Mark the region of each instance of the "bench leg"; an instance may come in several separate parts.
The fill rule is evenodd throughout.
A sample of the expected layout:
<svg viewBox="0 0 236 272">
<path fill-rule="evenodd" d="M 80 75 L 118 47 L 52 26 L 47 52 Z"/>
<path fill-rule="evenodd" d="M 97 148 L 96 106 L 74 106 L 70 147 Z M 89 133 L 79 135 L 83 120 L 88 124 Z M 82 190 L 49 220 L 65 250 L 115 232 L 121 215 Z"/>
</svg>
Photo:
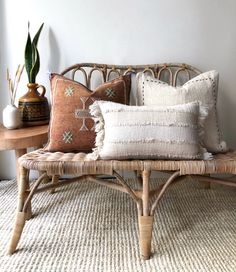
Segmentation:
<svg viewBox="0 0 236 272">
<path fill-rule="evenodd" d="M 24 180 L 25 184 L 24 200 L 28 197 L 30 191 L 29 176 L 29 170 L 27 170 L 25 169 L 27 173 L 26 172 L 26 176 Z M 32 218 L 32 213 L 31 200 L 28 205 L 27 211 L 26 214 L 26 220 L 28 220 Z M 20 191 L 20 187 L 18 190 Z"/>
<path fill-rule="evenodd" d="M 153 220 L 153 216 L 139 216 L 139 232 L 140 238 L 139 236 L 140 250 L 141 258 L 144 260 L 146 260 L 150 258 L 151 252 L 151 242 L 152 238 Z"/>
<path fill-rule="evenodd" d="M 53 175 L 52 178 L 52 184 L 55 184 L 59 182 L 59 177 L 61 176 L 57 175 Z M 50 192 L 51 194 L 55 193 L 56 189 L 54 188 L 55 189 L 51 189 Z"/>
<path fill-rule="evenodd" d="M 143 208 L 142 215 L 139 215 L 139 238 L 140 250 L 141 258 L 145 260 L 149 259 L 151 254 L 151 244 L 152 236 L 153 220 L 153 216 L 150 216 L 150 212 L 149 193 L 150 193 L 149 188 L 149 183 L 151 172 L 146 170 L 142 172 L 142 183 L 143 187 L 142 194 L 142 206 Z"/>
<path fill-rule="evenodd" d="M 149 186 L 150 176 L 151 172 L 146 170 L 142 172 L 143 185 L 142 196 L 142 208 L 140 213 L 139 214 L 139 220 L 140 248 L 141 258 L 145 260 L 149 259 L 151 254 L 151 247 L 152 235 L 153 223 L 154 219 L 153 215 L 156 208 L 163 195 L 169 186 L 178 180 L 181 180 L 179 171 L 173 172 L 172 174 L 165 183 L 161 187 L 154 201 L 149 201 L 150 199 L 150 191 Z"/>
<path fill-rule="evenodd" d="M 23 212 L 23 208 L 25 201 L 26 197 L 28 196 L 29 180 L 29 175 L 28 170 L 22 167 L 21 166 L 20 171 L 19 187 L 18 194 L 18 203 L 16 216 L 14 226 L 12 233 L 11 239 L 9 244 L 8 251 L 9 254 L 13 254 L 15 252 L 16 248 L 21 236 L 25 223 L 26 219 L 29 219 L 31 216 L 31 208 L 29 204 L 28 208 L 29 207 L 26 212 Z"/>
</svg>

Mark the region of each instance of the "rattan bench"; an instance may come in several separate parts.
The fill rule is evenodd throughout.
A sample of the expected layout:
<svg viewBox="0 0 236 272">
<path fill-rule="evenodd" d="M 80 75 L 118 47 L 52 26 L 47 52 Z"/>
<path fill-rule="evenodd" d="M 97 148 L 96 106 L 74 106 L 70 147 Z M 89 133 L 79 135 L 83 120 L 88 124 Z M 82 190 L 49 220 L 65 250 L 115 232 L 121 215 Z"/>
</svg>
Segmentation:
<svg viewBox="0 0 236 272">
<path fill-rule="evenodd" d="M 47 152 L 42 149 L 40 149 L 24 155 L 19 159 L 20 173 L 17 214 L 14 227 L 8 251 L 11 255 L 15 250 L 20 238 L 26 220 L 31 218 L 32 214 L 31 209 L 31 200 L 34 194 L 40 192 L 48 190 L 53 190 L 57 187 L 81 181 L 92 181 L 129 194 L 137 204 L 139 221 L 140 252 L 143 259 L 149 259 L 151 251 L 151 243 L 154 211 L 167 188 L 172 184 L 183 179 L 187 176 L 194 176 L 198 179 L 207 183 L 211 182 L 223 184 L 236 187 L 236 183 L 231 181 L 217 178 L 211 178 L 211 174 L 227 173 L 236 174 L 236 152 L 232 151 L 222 154 L 215 155 L 213 160 L 204 161 L 202 160 L 180 160 L 126 160 L 122 161 L 114 160 L 104 160 L 90 161 L 85 153 L 73 153 Z M 111 76 L 123 74 L 130 72 L 136 73 L 140 71 L 150 73 L 158 78 L 164 79 L 175 87 L 179 82 L 183 83 L 182 77 L 185 77 L 185 81 L 200 73 L 200 71 L 186 64 L 158 64 L 154 65 L 124 66 L 85 63 L 74 65 L 62 72 L 63 75 L 69 73 L 74 79 L 78 71 L 82 73 L 85 85 L 90 86 L 92 76 L 96 70 L 102 75 L 103 82 L 109 80 Z M 152 171 L 158 171 L 168 173 L 170 176 L 164 184 L 157 186 L 153 191 L 149 187 L 149 179 Z M 141 190 L 133 189 L 126 182 L 122 174 L 126 171 L 133 171 L 136 175 L 136 180 L 141 185 Z M 29 181 L 29 170 L 36 170 L 43 174 L 30 186 Z M 48 176 L 52 176 L 52 182 L 46 184 L 41 182 Z M 64 175 L 72 175 L 76 177 L 69 179 L 58 179 Z"/>
</svg>

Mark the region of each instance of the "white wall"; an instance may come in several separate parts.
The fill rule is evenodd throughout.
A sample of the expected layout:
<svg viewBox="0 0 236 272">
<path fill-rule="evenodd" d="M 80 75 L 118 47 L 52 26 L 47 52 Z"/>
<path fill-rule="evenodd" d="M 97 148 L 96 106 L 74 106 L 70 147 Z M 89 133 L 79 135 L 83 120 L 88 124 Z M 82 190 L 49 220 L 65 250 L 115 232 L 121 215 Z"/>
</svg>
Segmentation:
<svg viewBox="0 0 236 272">
<path fill-rule="evenodd" d="M 235 67 L 236 59 L 236 18 L 235 14 L 236 6 L 236 0 L 151 0 L 147 1 L 139 0 L 122 1 L 106 0 L 95 1 L 73 0 L 68 1 L 58 0 L 36 0 L 32 1 L 26 0 L 17 1 L 11 0 L 2 0 L 0 4 L 1 20 L 6 20 L 0 24 L 1 43 L 0 62 L 0 112 L 8 102 L 5 78 L 5 73 L 7 65 L 13 73 L 18 63 L 23 63 L 23 54 L 27 31 L 27 21 L 31 21 L 31 29 L 33 34 L 42 22 L 46 22 L 39 43 L 39 49 L 41 56 L 41 69 L 37 81 L 47 87 L 49 96 L 49 86 L 46 74 L 47 70 L 59 72 L 69 65 L 85 61 L 120 64 L 137 64 L 171 62 L 183 62 L 188 63 L 204 71 L 212 69 L 218 70 L 220 74 L 219 114 L 224 135 L 230 146 L 236 148 L 236 123 L 232 120 L 236 113 L 236 97 L 235 93 L 236 79 L 236 71 Z M 0 178 L 9 178 L 15 176 L 13 152 L 0 152 Z M 25 76 L 20 84 L 18 97 L 26 91 L 27 80 Z"/>
</svg>

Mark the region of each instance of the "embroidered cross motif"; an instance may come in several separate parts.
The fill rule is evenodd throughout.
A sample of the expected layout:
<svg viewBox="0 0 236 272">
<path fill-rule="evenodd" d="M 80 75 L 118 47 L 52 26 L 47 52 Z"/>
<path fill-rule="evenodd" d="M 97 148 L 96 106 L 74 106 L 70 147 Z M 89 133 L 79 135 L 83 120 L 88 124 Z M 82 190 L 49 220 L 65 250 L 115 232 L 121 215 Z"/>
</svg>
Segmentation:
<svg viewBox="0 0 236 272">
<path fill-rule="evenodd" d="M 63 134 L 63 141 L 66 143 L 71 143 L 73 140 L 73 134 L 69 131 L 65 131 Z"/>
<path fill-rule="evenodd" d="M 92 97 L 80 97 L 80 98 L 82 105 L 82 109 L 76 109 L 75 112 L 75 117 L 81 119 L 82 119 L 82 125 L 79 130 L 82 131 L 89 131 L 95 130 L 95 124 L 90 130 L 87 126 L 86 123 L 86 119 L 91 119 L 91 115 L 90 115 L 88 107 L 93 103 L 96 99 Z"/>
<path fill-rule="evenodd" d="M 116 96 L 116 92 L 111 88 L 107 88 L 105 91 L 106 96 L 110 98 L 114 98 Z"/>
<path fill-rule="evenodd" d="M 74 87 L 72 86 L 68 86 L 65 90 L 65 96 L 69 97 L 73 95 L 74 91 Z"/>
<path fill-rule="evenodd" d="M 89 98 L 90 97 L 82 97 L 80 98 L 83 106 L 82 112 L 81 110 L 80 113 L 84 113 L 89 114 L 88 109 L 86 109 L 86 103 Z M 82 119 L 83 122 L 81 127 L 80 130 L 81 131 L 85 130 L 89 130 L 86 125 L 85 123 L 86 117 L 83 116 Z M 79 112 L 77 113 L 78 115 L 79 117 Z"/>
</svg>

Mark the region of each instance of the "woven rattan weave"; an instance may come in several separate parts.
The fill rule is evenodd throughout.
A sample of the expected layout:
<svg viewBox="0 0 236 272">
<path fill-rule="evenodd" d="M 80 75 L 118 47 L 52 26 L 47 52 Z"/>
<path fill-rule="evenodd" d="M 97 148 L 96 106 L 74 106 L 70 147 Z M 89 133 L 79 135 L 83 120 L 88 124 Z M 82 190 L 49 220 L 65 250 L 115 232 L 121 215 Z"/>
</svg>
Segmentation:
<svg viewBox="0 0 236 272">
<path fill-rule="evenodd" d="M 86 180 L 92 181 L 129 194 L 137 204 L 139 219 L 140 251 L 142 259 L 149 259 L 151 252 L 152 226 L 153 227 L 154 212 L 159 202 L 168 186 L 189 176 L 193 175 L 208 185 L 212 182 L 223 184 L 236 187 L 236 183 L 222 179 L 209 177 L 212 174 L 227 173 L 236 174 L 236 152 L 231 151 L 225 154 L 221 154 L 215 155 L 213 160 L 206 161 L 200 160 L 188 160 L 184 161 L 174 160 L 126 160 L 122 161 L 112 160 L 102 161 L 104 160 L 90 161 L 85 153 L 75 153 L 47 152 L 42 149 L 26 154 L 19 159 L 20 168 L 20 175 L 18 201 L 17 214 L 11 240 L 9 246 L 9 253 L 12 254 L 15 250 L 19 241 L 26 220 L 32 216 L 31 207 L 31 200 L 34 194 L 48 190 L 54 191 L 56 187 L 63 186 L 75 182 L 82 182 Z M 100 73 L 100 81 L 106 81 L 116 76 L 130 72 L 134 73 L 141 72 L 150 73 L 174 86 L 182 84 L 194 76 L 200 73 L 200 71 L 186 64 L 166 64 L 144 65 L 132 66 L 134 65 L 110 65 L 84 63 L 73 65 L 61 73 L 69 75 L 75 80 L 78 75 L 83 78 L 83 83 L 89 88 L 94 81 L 93 74 L 97 78 Z M 170 175 L 166 182 L 154 189 L 150 189 L 149 180 L 152 171 L 157 171 L 164 172 Z M 122 175 L 126 171 L 133 171 L 137 178 L 137 183 L 132 186 L 128 185 Z M 36 170 L 43 174 L 36 180 L 30 188 L 29 182 L 29 170 Z M 47 184 L 42 184 L 42 181 L 48 176 L 52 176 L 52 182 Z M 76 177 L 69 179 L 58 179 L 64 175 L 72 175 Z M 136 188 L 138 183 L 139 189 Z"/>
</svg>

